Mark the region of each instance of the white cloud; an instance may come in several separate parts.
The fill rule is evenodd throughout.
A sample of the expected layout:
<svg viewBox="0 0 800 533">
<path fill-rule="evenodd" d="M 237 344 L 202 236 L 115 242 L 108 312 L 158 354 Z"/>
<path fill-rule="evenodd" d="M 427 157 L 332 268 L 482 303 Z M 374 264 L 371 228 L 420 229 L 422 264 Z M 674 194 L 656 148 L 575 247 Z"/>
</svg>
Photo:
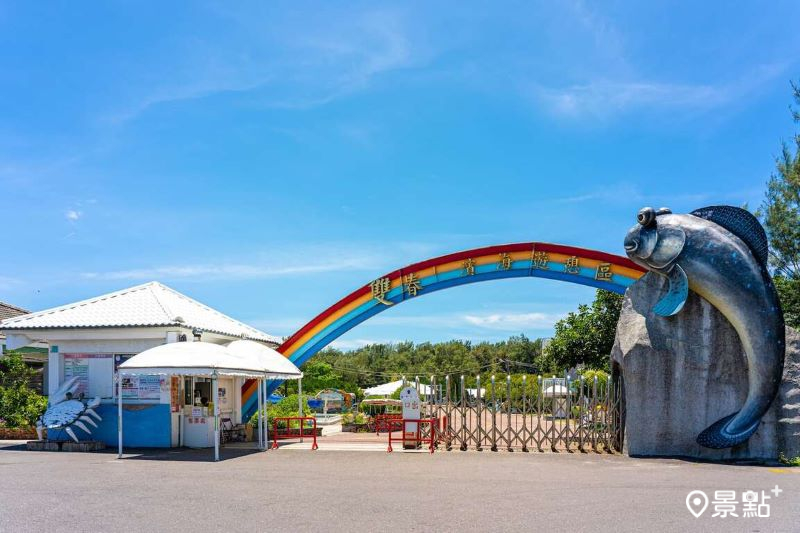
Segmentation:
<svg viewBox="0 0 800 533">
<path fill-rule="evenodd" d="M 649 106 L 705 109 L 719 106 L 730 101 L 733 95 L 730 87 L 722 86 L 663 83 L 643 81 L 624 82 L 620 81 L 592 81 L 587 83 L 557 88 L 535 85 L 533 89 L 534 95 L 544 108 L 555 115 L 570 116 L 603 116 L 612 115 L 625 111 Z"/>
<path fill-rule="evenodd" d="M 600 202 L 618 204 L 629 204 L 633 203 L 642 204 L 652 203 L 661 206 L 666 206 L 684 204 L 699 204 L 705 202 L 717 202 L 724 201 L 741 204 L 753 197 L 759 196 L 763 191 L 759 188 L 723 191 L 699 191 L 695 193 L 671 193 L 661 194 L 656 191 L 645 194 L 637 187 L 630 184 L 620 183 L 614 184 L 612 183 L 602 189 L 583 192 L 574 195 L 551 199 L 552 202 L 567 203 Z"/>
<path fill-rule="evenodd" d="M 82 217 L 83 213 L 80 211 L 72 209 L 65 211 L 65 216 L 68 220 L 73 222 L 76 221 Z"/>
<path fill-rule="evenodd" d="M 369 276 L 376 276 L 407 262 L 409 257 L 424 259 L 431 247 L 425 243 L 399 242 L 393 244 L 390 250 L 387 246 L 367 243 L 357 246 L 345 243 L 311 244 L 295 246 L 281 246 L 275 243 L 274 250 L 267 254 L 251 253 L 246 260 L 236 259 L 213 261 L 199 261 L 182 264 L 168 264 L 102 272 L 85 272 L 81 274 L 86 279 L 109 280 L 181 280 L 204 281 L 223 279 L 228 280 L 260 279 L 343 271 L 365 271 L 365 283 Z"/>
<path fill-rule="evenodd" d="M 356 269 L 361 269 L 370 264 L 370 259 L 352 257 L 354 258 L 338 260 L 327 260 L 316 263 L 280 266 L 270 265 L 236 263 L 175 265 L 147 268 L 102 272 L 84 272 L 83 277 L 90 279 L 117 280 L 178 279 L 212 280 L 217 279 L 237 280 L 254 279 Z"/>
<path fill-rule="evenodd" d="M 566 315 L 559 314 L 534 312 L 530 313 L 490 314 L 481 316 L 475 315 L 465 315 L 463 318 L 466 322 L 474 326 L 493 330 L 512 331 L 519 331 L 527 329 L 551 329 L 557 321 Z"/>
<path fill-rule="evenodd" d="M 762 64 L 729 82 L 697 83 L 663 82 L 636 78 L 634 74 L 623 79 L 589 78 L 587 82 L 556 87 L 534 82 L 528 86 L 535 100 L 547 111 L 554 115 L 568 117 L 605 117 L 638 110 L 673 110 L 677 109 L 703 111 L 719 108 L 741 100 L 775 78 L 786 69 L 784 64 Z"/>
<path fill-rule="evenodd" d="M 362 339 L 340 340 L 333 341 L 330 346 L 337 349 L 345 351 L 353 350 L 361 348 L 365 346 L 376 344 L 396 344 L 403 341 L 395 339 Z"/>
<path fill-rule="evenodd" d="M 17 287 L 22 284 L 22 281 L 18 279 L 4 276 L 0 276 L 0 290 L 10 290 Z"/>
<path fill-rule="evenodd" d="M 374 326 L 399 326 L 432 329 L 441 329 L 462 330 L 466 327 L 472 329 L 476 327 L 491 330 L 514 331 L 520 331 L 528 329 L 551 329 L 556 321 L 564 317 L 566 313 L 549 313 L 533 312 L 525 313 L 505 312 L 487 314 L 471 313 L 431 315 L 401 316 L 394 316 L 382 314 L 365 323 Z"/>
<path fill-rule="evenodd" d="M 220 10 L 219 15 L 230 19 L 237 29 L 237 36 L 250 36 L 243 42 L 237 38 L 208 43 L 193 41 L 167 57 L 176 58 L 176 63 L 165 68 L 164 81 L 154 81 L 152 86 L 139 88 L 139 96 L 124 109 L 117 111 L 104 118 L 113 123 L 121 123 L 133 119 L 154 106 L 214 96 L 220 94 L 248 93 L 248 103 L 268 108 L 307 109 L 323 105 L 366 87 L 374 77 L 386 72 L 415 65 L 421 58 L 409 35 L 408 25 L 401 11 L 373 10 L 361 13 L 346 12 L 338 8 L 333 12 L 326 13 L 321 10 L 300 20 L 279 21 L 272 10 L 261 14 L 231 9 Z M 302 25 L 304 31 L 297 31 L 297 25 Z"/>
</svg>

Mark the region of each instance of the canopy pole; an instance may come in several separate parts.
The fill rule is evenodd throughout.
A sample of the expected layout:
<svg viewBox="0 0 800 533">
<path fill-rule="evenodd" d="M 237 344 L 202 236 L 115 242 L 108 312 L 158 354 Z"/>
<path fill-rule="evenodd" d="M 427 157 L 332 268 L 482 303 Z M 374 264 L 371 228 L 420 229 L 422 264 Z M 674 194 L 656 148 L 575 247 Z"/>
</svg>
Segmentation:
<svg viewBox="0 0 800 533">
<path fill-rule="evenodd" d="M 267 381 L 265 378 L 264 383 L 264 388 L 261 390 L 264 394 L 264 441 L 266 444 L 264 447 L 264 451 L 269 450 L 269 415 L 267 409 L 269 409 L 269 398 L 267 395 Z"/>
<path fill-rule="evenodd" d="M 122 414 L 122 375 L 118 370 L 117 379 L 118 383 L 117 384 L 118 413 L 118 458 L 122 458 L 123 452 L 123 437 Z"/>
<path fill-rule="evenodd" d="M 219 398 L 217 375 L 216 370 L 212 375 L 212 390 L 214 418 L 214 462 L 219 461 L 219 404 L 218 406 Z"/>
<path fill-rule="evenodd" d="M 298 381 L 298 417 L 304 417 L 303 408 L 302 382 L 302 378 L 301 377 Z M 299 420 L 299 426 L 300 442 L 303 443 L 303 420 Z M 288 428 L 288 422 L 287 424 L 287 430 Z"/>
<path fill-rule="evenodd" d="M 179 447 L 183 447 L 185 438 L 185 406 L 184 404 L 186 395 L 185 384 L 185 376 L 181 375 L 179 378 L 180 382 L 179 389 L 182 392 L 182 396 L 179 397 L 179 419 L 178 417 L 179 423 L 178 427 L 179 429 L 179 441 L 178 443 Z M 191 398 L 191 392 L 190 395 Z"/>
<path fill-rule="evenodd" d="M 262 387 L 263 383 L 261 378 L 257 378 L 258 412 L 257 422 L 258 428 L 258 446 L 259 450 L 264 450 L 263 435 L 263 425 L 262 418 L 263 420 L 262 392 Z"/>
</svg>

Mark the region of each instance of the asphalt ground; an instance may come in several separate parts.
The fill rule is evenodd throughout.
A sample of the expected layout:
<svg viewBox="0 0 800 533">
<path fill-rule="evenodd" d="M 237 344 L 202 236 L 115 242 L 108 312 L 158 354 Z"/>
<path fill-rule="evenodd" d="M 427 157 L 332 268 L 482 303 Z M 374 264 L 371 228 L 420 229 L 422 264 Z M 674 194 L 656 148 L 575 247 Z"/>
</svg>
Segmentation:
<svg viewBox="0 0 800 533">
<path fill-rule="evenodd" d="M 119 461 L 114 453 L 27 452 L 22 444 L 0 441 L 0 532 L 69 531 L 251 531 L 699 531 L 800 531 L 800 468 L 702 463 L 676 459 L 636 459 L 618 455 L 567 453 L 480 452 L 390 453 L 294 449 L 290 447 L 263 453 L 223 448 L 222 461 L 213 464 L 209 450 L 163 450 L 131 452 Z M 697 519 L 688 512 L 685 502 L 689 491 L 704 490 L 712 499 L 716 490 L 735 490 L 739 517 L 713 517 L 713 504 Z M 770 498 L 770 518 L 744 518 L 741 508 L 742 491 L 765 491 Z M 770 492 L 777 485 L 782 491 L 776 496 Z"/>
</svg>

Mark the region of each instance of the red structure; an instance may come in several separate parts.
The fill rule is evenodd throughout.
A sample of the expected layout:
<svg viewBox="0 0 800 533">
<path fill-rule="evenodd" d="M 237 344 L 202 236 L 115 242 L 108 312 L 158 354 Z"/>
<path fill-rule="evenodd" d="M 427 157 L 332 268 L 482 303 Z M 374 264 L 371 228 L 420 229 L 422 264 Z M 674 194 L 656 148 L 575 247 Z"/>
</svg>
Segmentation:
<svg viewBox="0 0 800 533">
<path fill-rule="evenodd" d="M 402 414 L 398 413 L 390 413 L 388 414 L 379 414 L 375 416 L 374 422 L 376 435 L 379 435 L 381 431 L 388 432 L 394 427 L 396 429 L 402 427 Z"/>
<path fill-rule="evenodd" d="M 400 419 L 399 429 L 402 431 L 402 437 L 398 438 L 393 438 L 393 432 L 397 429 L 391 423 L 388 433 L 388 445 L 387 452 L 393 452 L 392 442 L 402 442 L 404 447 L 406 443 L 425 443 L 429 444 L 429 449 L 431 454 L 435 452 L 436 432 L 438 424 L 438 419 L 433 418 L 429 419 Z M 417 427 L 416 432 L 414 437 L 407 436 L 405 429 L 405 423 L 416 423 Z M 427 423 L 430 427 L 430 433 L 428 437 L 421 437 L 421 426 Z"/>
<path fill-rule="evenodd" d="M 312 450 L 318 450 L 317 439 L 317 432 L 316 419 L 313 417 L 276 417 L 273 421 L 273 444 L 272 449 L 277 449 L 278 445 L 277 441 L 285 439 L 302 438 L 306 436 L 311 436 L 313 439 Z M 278 421 L 282 421 L 280 420 L 286 421 L 286 429 L 287 433 L 283 435 L 278 435 Z M 291 421 L 295 421 L 299 421 L 299 427 L 297 435 L 292 434 L 290 429 Z M 309 420 L 312 421 L 311 430 L 311 435 L 304 434 L 305 428 L 305 421 Z"/>
</svg>

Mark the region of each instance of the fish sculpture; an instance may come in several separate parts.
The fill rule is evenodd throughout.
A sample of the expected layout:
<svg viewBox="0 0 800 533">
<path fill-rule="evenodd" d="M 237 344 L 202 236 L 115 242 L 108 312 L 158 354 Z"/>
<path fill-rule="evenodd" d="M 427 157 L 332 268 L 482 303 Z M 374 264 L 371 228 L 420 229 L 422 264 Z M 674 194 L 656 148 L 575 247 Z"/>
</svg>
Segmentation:
<svg viewBox="0 0 800 533">
<path fill-rule="evenodd" d="M 43 429 L 54 430 L 64 430 L 77 444 L 79 440 L 72 428 L 74 426 L 89 434 L 93 433 L 87 424 L 95 428 L 99 427 L 94 419 L 101 421 L 102 417 L 93 410 L 101 404 L 99 396 L 85 403 L 82 399 L 74 399 L 73 395 L 79 387 L 79 376 L 66 380 L 49 398 L 47 409 L 37 422 L 36 429 L 39 441 L 43 439 Z"/>
<path fill-rule="evenodd" d="M 748 394 L 741 409 L 715 422 L 697 436 L 697 443 L 707 448 L 720 449 L 732 447 L 745 442 L 755 433 L 778 391 L 782 377 L 785 351 L 785 326 L 779 299 L 767 268 L 768 252 L 767 238 L 763 228 L 755 217 L 746 210 L 730 206 L 712 206 L 695 210 L 689 214 L 674 214 L 667 208 L 656 209 L 645 207 L 639 211 L 636 225 L 629 230 L 624 241 L 626 253 L 633 262 L 668 279 L 667 293 L 652 307 L 655 314 L 665 317 L 675 315 L 684 307 L 690 289 L 704 298 L 723 314 L 736 330 L 746 355 L 748 376 Z"/>
</svg>

